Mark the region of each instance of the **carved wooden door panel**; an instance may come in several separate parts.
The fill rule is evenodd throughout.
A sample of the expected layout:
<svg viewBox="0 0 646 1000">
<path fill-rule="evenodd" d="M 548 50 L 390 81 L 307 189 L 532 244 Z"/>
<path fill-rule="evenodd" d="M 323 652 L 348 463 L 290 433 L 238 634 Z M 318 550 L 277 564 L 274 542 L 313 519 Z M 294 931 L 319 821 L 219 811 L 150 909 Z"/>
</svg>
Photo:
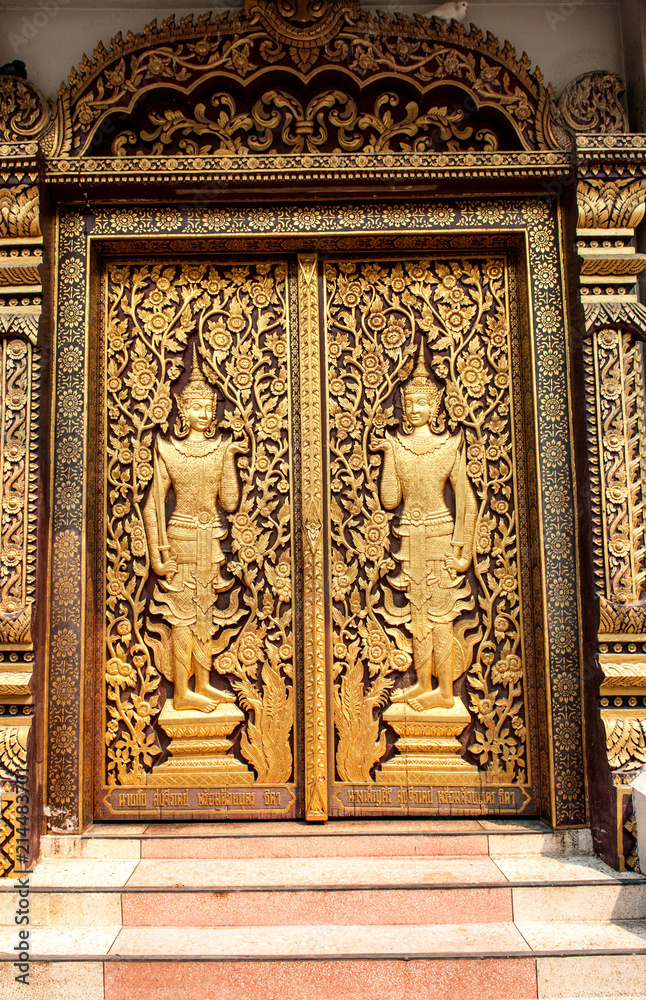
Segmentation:
<svg viewBox="0 0 646 1000">
<path fill-rule="evenodd" d="M 359 259 L 311 254 L 204 260 L 116 260 L 103 266 L 96 485 L 97 652 L 101 683 L 96 815 L 101 818 L 280 817 L 409 813 L 413 814 L 533 812 L 530 678 L 534 653 L 529 588 L 528 503 L 524 489 L 519 322 L 513 261 L 503 252 L 496 256 Z"/>
<path fill-rule="evenodd" d="M 496 256 L 328 258 L 320 265 L 325 394 L 325 561 L 329 597 L 327 666 L 329 707 L 328 814 L 533 813 L 530 685 L 534 672 L 534 628 L 530 601 L 529 514 L 525 480 L 523 414 L 519 324 L 514 263 L 504 252 Z"/>
<path fill-rule="evenodd" d="M 106 266 L 103 275 L 103 356 L 104 466 L 98 477 L 99 564 L 104 582 L 100 657 L 104 664 L 100 816 L 104 817 L 294 815 L 296 801 L 294 511 L 293 434 L 294 430 L 286 260 L 267 259 L 251 261 L 122 262 Z"/>
</svg>

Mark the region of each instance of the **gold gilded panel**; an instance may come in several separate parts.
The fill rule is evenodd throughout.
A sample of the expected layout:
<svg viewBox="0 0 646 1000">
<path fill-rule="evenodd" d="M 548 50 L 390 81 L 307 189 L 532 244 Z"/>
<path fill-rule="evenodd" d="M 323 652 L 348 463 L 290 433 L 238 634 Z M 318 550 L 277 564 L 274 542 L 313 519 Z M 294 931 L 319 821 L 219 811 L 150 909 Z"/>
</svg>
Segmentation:
<svg viewBox="0 0 646 1000">
<path fill-rule="evenodd" d="M 325 338 L 329 419 L 330 590 L 332 602 L 333 688 L 335 759 L 334 812 L 443 807 L 450 805 L 518 811 L 530 802 L 527 736 L 526 661 L 521 616 L 518 503 L 516 492 L 512 341 L 508 261 L 504 256 L 469 259 L 329 260 L 325 266 Z"/>
<path fill-rule="evenodd" d="M 130 811 L 186 814 L 288 812 L 294 803 L 294 634 L 290 373 L 286 262 L 281 262 L 113 263 L 104 273 L 105 337 L 104 655 L 105 727 L 104 811 L 108 816 Z"/>
</svg>

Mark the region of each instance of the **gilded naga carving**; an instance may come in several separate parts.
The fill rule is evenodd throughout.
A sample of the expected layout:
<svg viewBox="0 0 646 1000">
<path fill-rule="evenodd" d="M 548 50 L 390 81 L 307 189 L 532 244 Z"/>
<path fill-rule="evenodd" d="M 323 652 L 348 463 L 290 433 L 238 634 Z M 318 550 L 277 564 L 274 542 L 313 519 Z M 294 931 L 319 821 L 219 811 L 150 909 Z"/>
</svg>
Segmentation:
<svg viewBox="0 0 646 1000">
<path fill-rule="evenodd" d="M 212 667 L 212 641 L 218 628 L 215 604 L 218 593 L 231 588 L 236 578 L 226 579 L 221 572 L 224 560 L 219 541 L 228 535 L 218 511 L 217 502 L 230 514 L 239 505 L 240 493 L 234 455 L 248 452 L 248 443 L 215 436 L 215 394 L 202 375 L 194 353 L 190 379 L 177 399 L 179 415 L 175 430 L 177 436 L 169 441 L 158 439 L 155 448 L 153 481 L 143 513 L 150 552 L 151 567 L 158 578 L 150 611 L 162 616 L 172 629 L 163 631 L 161 659 L 166 666 L 166 675 L 174 684 L 173 703 L 175 710 L 196 709 L 203 712 L 214 711 L 218 703 L 236 700 L 232 693 L 214 688 L 210 682 Z M 170 521 L 166 525 L 165 504 L 171 485 L 175 495 L 175 505 Z M 189 679 L 194 676 L 194 690 L 189 690 Z"/>
<path fill-rule="evenodd" d="M 452 435 L 437 421 L 441 391 L 428 376 L 424 360 L 424 347 L 420 344 L 417 366 L 402 392 L 406 434 L 388 435 L 379 447 L 385 452 L 380 491 L 383 507 L 393 511 L 403 500 L 403 509 L 394 533 L 400 540 L 400 549 L 394 556 L 401 566 L 400 575 L 387 581 L 395 588 L 406 592 L 410 608 L 410 624 L 416 684 L 392 692 L 391 701 L 407 703 L 417 711 L 438 707 L 451 708 L 454 704 L 453 681 L 470 666 L 470 651 L 474 642 L 464 643 L 464 634 L 475 622 L 462 613 L 474 608 L 474 600 L 464 574 L 471 564 L 477 515 L 477 501 L 466 474 L 466 452 L 463 433 Z M 447 480 L 451 484 L 455 497 L 455 518 L 447 508 L 444 497 Z M 435 676 L 439 685 L 433 690 L 432 681 Z M 463 619 L 455 630 L 454 620 Z"/>
</svg>

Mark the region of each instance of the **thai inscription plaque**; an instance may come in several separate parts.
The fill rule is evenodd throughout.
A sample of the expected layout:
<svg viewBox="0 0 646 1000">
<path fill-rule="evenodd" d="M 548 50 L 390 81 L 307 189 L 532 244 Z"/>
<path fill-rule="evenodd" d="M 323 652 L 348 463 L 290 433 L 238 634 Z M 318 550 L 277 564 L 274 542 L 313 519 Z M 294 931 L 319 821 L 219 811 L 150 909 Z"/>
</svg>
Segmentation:
<svg viewBox="0 0 646 1000">
<path fill-rule="evenodd" d="M 528 682 L 533 665 L 533 628 L 524 618 L 523 592 L 528 591 L 528 504 L 518 463 L 523 461 L 520 350 L 514 263 L 504 252 L 496 256 L 340 259 L 309 254 L 279 259 L 113 261 L 104 266 L 102 509 L 103 747 L 101 817 L 158 817 L 423 813 L 533 812 Z"/>
</svg>

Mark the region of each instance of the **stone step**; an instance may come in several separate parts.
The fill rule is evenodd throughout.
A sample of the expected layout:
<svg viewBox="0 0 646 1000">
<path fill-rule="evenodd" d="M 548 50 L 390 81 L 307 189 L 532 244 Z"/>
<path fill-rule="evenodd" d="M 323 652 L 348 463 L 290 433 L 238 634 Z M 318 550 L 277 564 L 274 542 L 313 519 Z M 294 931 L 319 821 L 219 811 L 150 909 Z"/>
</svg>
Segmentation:
<svg viewBox="0 0 646 1000">
<path fill-rule="evenodd" d="M 646 918 L 646 879 L 632 874 L 618 875 L 593 856 L 510 856 L 488 857 L 270 859 L 202 861 L 197 867 L 194 861 L 44 858 L 30 877 L 32 921 L 37 924 L 111 923 L 123 921 L 124 925 L 164 926 L 171 915 L 177 925 L 202 925 L 351 924 L 474 923 L 526 920 L 598 920 Z M 13 925 L 17 895 L 9 882 L 0 888 L 0 925 Z M 92 912 L 113 916 L 92 918 Z"/>
<path fill-rule="evenodd" d="M 147 826 L 96 824 L 83 836 L 45 836 L 41 844 L 42 856 L 48 858 L 139 859 L 228 859 L 357 857 L 462 856 L 521 854 L 586 854 L 592 852 L 590 832 L 584 829 L 554 833 L 539 822 L 512 823 L 477 821 L 409 821 L 339 821 L 322 826 L 292 822 L 200 824 L 155 824 Z"/>
<path fill-rule="evenodd" d="M 41 929 L 33 937 L 30 996 L 38 1000 L 211 1000 L 228 1000 L 233 995 L 244 1000 L 273 1000 L 284 995 L 293 1000 L 366 1000 L 375 996 L 389 1000 L 429 1000 L 529 1000 L 533 998 L 565 998 L 620 997 L 642 1000 L 646 997 L 646 945 L 643 925 L 593 922 L 593 928 L 568 923 L 551 929 L 558 948 L 536 947 L 526 926 L 522 931 L 514 924 L 434 927 L 422 926 L 384 926 L 377 928 L 323 926 L 312 928 L 279 927 L 241 934 L 240 928 L 156 928 L 152 930 L 113 927 L 93 928 Z M 0 967 L 0 995 L 6 1000 L 25 996 L 14 982 L 12 960 L 5 951 Z M 537 945 L 547 943 L 538 931 Z"/>
</svg>

